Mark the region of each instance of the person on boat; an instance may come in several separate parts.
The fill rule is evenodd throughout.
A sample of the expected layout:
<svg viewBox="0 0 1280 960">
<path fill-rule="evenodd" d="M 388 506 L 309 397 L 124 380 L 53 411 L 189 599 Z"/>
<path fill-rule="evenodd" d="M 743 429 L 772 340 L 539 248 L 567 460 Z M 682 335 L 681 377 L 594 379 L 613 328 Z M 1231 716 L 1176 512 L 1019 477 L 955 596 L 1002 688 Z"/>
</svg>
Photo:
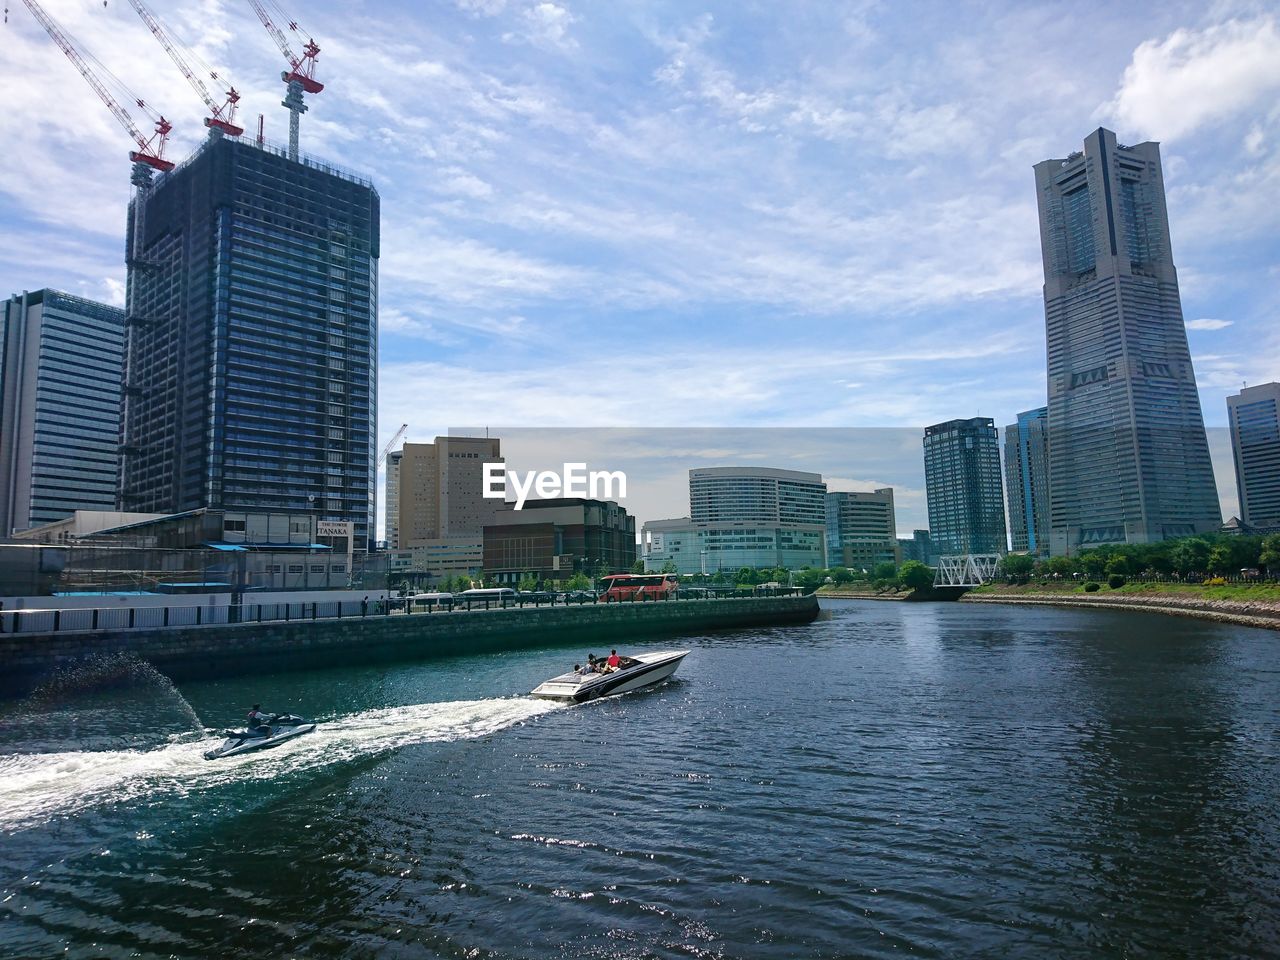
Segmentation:
<svg viewBox="0 0 1280 960">
<path fill-rule="evenodd" d="M 620 658 L 615 648 L 611 653 L 606 662 L 610 672 L 617 670 L 620 665 Z"/>
<path fill-rule="evenodd" d="M 270 723 L 277 715 L 267 713 L 261 710 L 260 704 L 254 703 L 248 715 L 248 726 L 249 732 L 256 736 L 266 736 L 270 734 Z"/>
</svg>

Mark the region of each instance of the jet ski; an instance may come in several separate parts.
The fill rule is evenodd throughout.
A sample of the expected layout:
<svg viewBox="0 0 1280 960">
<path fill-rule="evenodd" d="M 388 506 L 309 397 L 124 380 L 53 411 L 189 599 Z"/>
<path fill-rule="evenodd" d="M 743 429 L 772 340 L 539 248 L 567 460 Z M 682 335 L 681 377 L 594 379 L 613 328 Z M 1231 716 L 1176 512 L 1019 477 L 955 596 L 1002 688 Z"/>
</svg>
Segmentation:
<svg viewBox="0 0 1280 960">
<path fill-rule="evenodd" d="M 229 730 L 224 732 L 225 740 L 221 746 L 204 752 L 204 759 L 211 760 L 267 749 L 317 729 L 315 722 L 292 715 L 277 715 L 272 717 L 265 734 L 246 729 L 242 730 Z"/>
</svg>

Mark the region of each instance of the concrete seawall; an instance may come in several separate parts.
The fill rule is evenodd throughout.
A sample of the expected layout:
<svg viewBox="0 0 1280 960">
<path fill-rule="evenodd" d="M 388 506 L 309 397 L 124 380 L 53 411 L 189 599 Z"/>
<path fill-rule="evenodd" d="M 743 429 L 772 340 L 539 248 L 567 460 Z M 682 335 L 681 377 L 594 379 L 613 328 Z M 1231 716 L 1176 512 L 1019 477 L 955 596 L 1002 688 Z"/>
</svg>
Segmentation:
<svg viewBox="0 0 1280 960">
<path fill-rule="evenodd" d="M 1174 595 L 1140 595 L 1126 594 L 1108 595 L 1088 594 L 1027 594 L 1019 595 L 971 593 L 963 598 L 964 603 L 993 603 L 1121 610 L 1162 613 L 1280 631 L 1280 606 L 1274 603 L 1200 599 Z"/>
<path fill-rule="evenodd" d="M 146 630 L 0 635 L 0 695 L 21 695 L 54 670 L 94 655 L 133 654 L 176 680 L 255 673 L 275 669 L 417 659 L 500 651 L 554 644 L 614 645 L 627 639 L 737 628 L 806 623 L 818 617 L 818 598 L 809 597 L 746 598 L 534 608 L 257 623 L 208 625 Z"/>
</svg>

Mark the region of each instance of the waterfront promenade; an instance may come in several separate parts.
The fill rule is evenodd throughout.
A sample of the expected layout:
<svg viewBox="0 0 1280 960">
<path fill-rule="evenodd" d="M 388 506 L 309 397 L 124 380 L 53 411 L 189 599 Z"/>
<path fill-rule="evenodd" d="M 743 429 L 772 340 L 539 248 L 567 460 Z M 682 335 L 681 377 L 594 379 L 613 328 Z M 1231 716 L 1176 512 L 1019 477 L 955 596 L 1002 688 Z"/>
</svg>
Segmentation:
<svg viewBox="0 0 1280 960">
<path fill-rule="evenodd" d="M 295 604 L 297 617 L 265 621 L 198 623 L 162 626 L 0 634 L 0 693 L 21 694 L 54 670 L 93 656 L 128 654 L 143 659 L 175 680 L 258 673 L 264 670 L 417 659 L 510 650 L 606 638 L 622 639 L 812 622 L 819 614 L 818 600 L 813 595 L 555 606 L 511 607 L 449 612 L 328 616 L 314 604 Z"/>
</svg>

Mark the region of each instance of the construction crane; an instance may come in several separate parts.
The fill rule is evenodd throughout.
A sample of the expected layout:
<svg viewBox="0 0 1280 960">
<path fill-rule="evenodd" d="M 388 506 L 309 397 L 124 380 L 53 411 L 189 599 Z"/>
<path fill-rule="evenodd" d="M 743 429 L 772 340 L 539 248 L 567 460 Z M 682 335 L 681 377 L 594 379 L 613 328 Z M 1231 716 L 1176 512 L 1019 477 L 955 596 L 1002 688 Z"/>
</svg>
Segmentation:
<svg viewBox="0 0 1280 960">
<path fill-rule="evenodd" d="M 388 444 L 384 448 L 379 456 L 377 463 L 377 468 L 381 468 L 382 465 L 391 451 L 392 447 L 404 436 L 408 428 L 408 423 L 402 425 Z"/>
<path fill-rule="evenodd" d="M 129 0 L 131 5 L 206 105 L 211 114 L 203 121 L 215 137 L 220 132 L 239 137 L 244 132 L 242 127 L 235 123 L 235 114 L 240 96 L 233 86 L 228 86 L 224 102 L 219 106 L 199 76 L 193 71 L 186 58 L 155 16 L 140 0 Z M 216 81 L 220 79 L 215 71 L 207 70 L 210 77 Z"/>
<path fill-rule="evenodd" d="M 149 108 L 141 98 L 134 97 L 137 106 L 151 117 L 155 125 L 155 132 L 149 139 L 141 133 L 130 115 L 113 97 L 95 70 L 91 68 L 73 40 L 44 10 L 35 0 L 22 0 L 28 9 L 138 145 L 138 150 L 130 152 L 129 156 L 134 165 L 132 181 L 138 188 L 149 184 L 153 169 L 166 173 L 176 165 L 163 157 L 172 126 L 165 118 Z"/>
<path fill-rule="evenodd" d="M 286 96 L 282 103 L 290 112 L 289 159 L 298 160 L 300 115 L 308 110 L 303 100 L 303 93 L 319 94 L 325 86 L 315 79 L 316 59 L 321 49 L 310 37 L 303 46 L 303 54 L 300 58 L 294 54 L 284 33 L 274 21 L 260 0 L 248 1 L 290 65 L 290 70 L 282 72 L 281 77 L 287 86 Z M 302 32 L 295 20 L 288 20 L 288 28 L 301 36 Z M 282 15 L 279 7 L 272 3 Z"/>
</svg>

